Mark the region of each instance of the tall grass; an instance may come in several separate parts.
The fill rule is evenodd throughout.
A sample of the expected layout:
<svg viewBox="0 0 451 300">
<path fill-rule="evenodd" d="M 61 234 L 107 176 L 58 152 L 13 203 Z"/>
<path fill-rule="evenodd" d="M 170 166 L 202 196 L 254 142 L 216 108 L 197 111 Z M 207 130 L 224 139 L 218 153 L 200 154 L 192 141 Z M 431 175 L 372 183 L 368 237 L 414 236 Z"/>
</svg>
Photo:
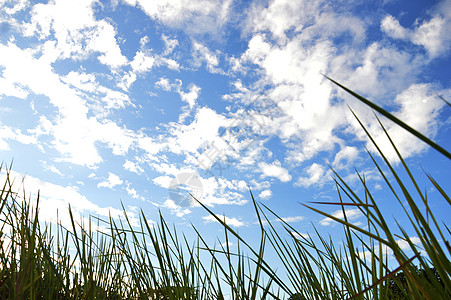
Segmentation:
<svg viewBox="0 0 451 300">
<path fill-rule="evenodd" d="M 402 209 L 410 224 L 392 226 L 380 208 L 381 201 L 370 189 L 363 174 L 356 172 L 363 192 L 359 193 L 337 173 L 333 171 L 337 194 L 336 202 L 302 203 L 303 207 L 314 211 L 342 225 L 344 236 L 343 244 L 339 247 L 331 237 L 322 236 L 314 226 L 315 236 L 302 235 L 267 206 L 259 202 L 250 194 L 260 226 L 260 243 L 255 248 L 209 208 L 200 203 L 222 225 L 226 242 L 217 246 L 205 242 L 201 230 L 193 227 L 198 239 L 189 241 L 185 236 L 169 226 L 161 215 L 158 224 L 150 223 L 141 212 L 138 227 L 132 225 L 125 211 L 122 219 L 102 220 L 92 216 L 85 224 L 76 220 L 69 206 L 70 228 L 65 228 L 60 221 L 53 225 L 39 220 L 39 199 L 30 199 L 14 190 L 10 166 L 0 165 L 5 179 L 0 197 L 0 299 L 268 299 L 451 299 L 450 231 L 445 222 L 437 220 L 420 185 L 382 124 L 380 124 L 398 157 L 401 168 L 394 167 L 356 116 L 366 134 L 379 153 L 380 159 L 368 153 L 393 199 Z M 340 85 L 357 98 L 410 132 L 449 158 L 449 153 L 443 148 L 369 101 Z M 360 210 L 366 221 L 365 227 L 355 225 L 346 217 L 348 207 Z M 426 173 L 431 185 L 441 194 L 443 207 L 451 205 L 451 199 L 439 183 Z M 341 207 L 344 218 L 339 218 L 327 213 L 317 206 Z M 284 270 L 275 270 L 276 262 L 267 260 L 264 253 L 269 250 L 275 252 Z M 237 242 L 237 250 L 233 251 L 228 245 L 232 239 Z M 282 223 L 282 229 L 273 222 L 274 216 Z"/>
</svg>

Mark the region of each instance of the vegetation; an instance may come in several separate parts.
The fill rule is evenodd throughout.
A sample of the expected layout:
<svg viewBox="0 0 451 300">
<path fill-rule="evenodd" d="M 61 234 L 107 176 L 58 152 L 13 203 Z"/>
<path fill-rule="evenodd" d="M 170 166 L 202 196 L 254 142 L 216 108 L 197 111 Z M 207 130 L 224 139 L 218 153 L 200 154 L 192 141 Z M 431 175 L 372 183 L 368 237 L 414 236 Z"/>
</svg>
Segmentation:
<svg viewBox="0 0 451 300">
<path fill-rule="evenodd" d="M 268 207 L 256 201 L 250 192 L 259 222 L 261 235 L 259 246 L 255 248 L 208 208 L 200 203 L 223 226 L 226 243 L 217 247 L 209 245 L 196 228 L 197 240 L 191 243 L 167 224 L 161 215 L 157 225 L 151 224 L 141 212 L 139 228 L 132 226 L 125 210 L 123 220 L 91 218 L 87 224 L 77 223 L 69 207 L 71 228 L 66 228 L 59 222 L 55 225 L 39 221 L 39 198 L 32 200 L 14 190 L 9 168 L 2 163 L 0 170 L 6 175 L 0 197 L 0 299 L 269 299 L 451 299 L 450 231 L 446 224 L 436 219 L 425 194 L 388 134 L 387 135 L 400 160 L 401 170 L 395 169 L 362 124 L 363 129 L 379 152 L 381 159 L 368 154 L 393 197 L 410 221 L 409 227 L 391 226 L 379 207 L 380 200 L 370 191 L 364 175 L 357 173 L 363 192 L 357 193 L 338 173 L 334 172 L 338 200 L 333 203 L 312 203 L 316 205 L 339 206 L 345 218 L 337 218 L 309 204 L 302 205 L 341 224 L 344 232 L 343 246 L 337 247 L 331 237 L 324 237 L 317 233 L 316 237 L 305 236 L 280 218 Z M 357 98 L 412 133 L 448 158 L 450 154 L 444 149 L 372 103 L 351 91 L 347 90 Z M 366 227 L 356 226 L 347 219 L 346 212 L 347 207 L 358 208 L 366 220 Z M 439 183 L 426 173 L 426 177 L 442 197 L 442 206 L 451 205 L 451 199 Z M 264 255 L 268 248 L 276 252 L 285 270 L 274 271 L 274 262 L 267 261 Z M 228 245 L 231 238 L 237 241 L 237 251 L 233 252 Z M 284 229 L 280 231 L 270 219 L 279 218 Z M 389 261 L 390 256 L 396 258 L 397 266 L 392 267 Z M 108 230 L 93 230 L 101 225 Z M 412 233 L 418 237 L 413 240 Z M 287 233 L 291 238 L 285 239 Z"/>
</svg>

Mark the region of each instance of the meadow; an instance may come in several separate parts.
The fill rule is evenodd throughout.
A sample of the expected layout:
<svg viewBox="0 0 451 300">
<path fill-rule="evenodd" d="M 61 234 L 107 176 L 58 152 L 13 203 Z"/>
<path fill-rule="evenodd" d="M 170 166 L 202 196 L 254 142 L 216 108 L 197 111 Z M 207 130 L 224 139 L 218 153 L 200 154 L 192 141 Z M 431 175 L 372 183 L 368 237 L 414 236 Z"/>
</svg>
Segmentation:
<svg viewBox="0 0 451 300">
<path fill-rule="evenodd" d="M 21 179 L 11 177 L 11 165 L 2 164 L 0 168 L 5 175 L 0 197 L 0 299 L 323 299 L 451 299 L 450 230 L 445 221 L 435 218 L 423 186 L 416 178 L 380 121 L 380 125 L 400 159 L 396 167 L 389 161 L 355 114 L 358 121 L 378 152 L 377 156 L 368 150 L 368 156 L 383 179 L 385 187 L 410 221 L 408 225 L 392 224 L 379 208 L 380 201 L 368 187 L 364 175 L 356 171 L 361 188 L 358 193 L 339 173 L 333 172 L 337 193 L 336 201 L 300 204 L 342 225 L 344 238 L 341 244 L 337 244 L 331 237 L 303 235 L 277 215 L 271 208 L 259 202 L 249 192 L 260 227 L 260 243 L 256 246 L 251 244 L 210 209 L 198 201 L 223 227 L 226 244 L 212 245 L 203 239 L 201 229 L 192 227 L 197 234 L 196 241 L 189 240 L 166 221 L 162 215 L 156 225 L 149 222 L 141 211 L 140 227 L 132 226 L 125 210 L 122 219 L 101 219 L 92 215 L 85 224 L 75 219 L 69 206 L 71 228 L 39 220 L 39 196 L 34 200 L 13 188 L 13 181 Z M 381 115 L 407 130 L 422 142 L 445 157 L 451 159 L 449 152 L 380 107 L 336 82 L 333 82 Z M 439 183 L 425 171 L 429 186 L 440 192 L 442 206 L 451 206 L 451 199 L 445 190 L 448 183 Z M 357 208 L 365 216 L 366 226 L 355 226 L 346 216 L 346 208 Z M 265 259 L 266 251 L 275 251 L 283 267 L 276 270 L 273 262 Z M 320 207 L 341 207 L 344 218 L 333 217 Z M 232 251 L 228 242 L 233 240 L 238 250 Z M 274 225 L 274 217 L 280 221 L 282 227 Z M 397 265 L 388 262 L 393 257 Z"/>
</svg>

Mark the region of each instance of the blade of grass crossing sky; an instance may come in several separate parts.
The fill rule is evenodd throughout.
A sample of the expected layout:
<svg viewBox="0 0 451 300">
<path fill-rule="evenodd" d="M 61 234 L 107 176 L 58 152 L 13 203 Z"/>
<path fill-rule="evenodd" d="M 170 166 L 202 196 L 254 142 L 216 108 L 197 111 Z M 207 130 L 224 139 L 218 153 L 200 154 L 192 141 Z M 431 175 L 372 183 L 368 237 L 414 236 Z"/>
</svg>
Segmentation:
<svg viewBox="0 0 451 300">
<path fill-rule="evenodd" d="M 451 153 L 450 153 L 442 147 L 431 140 L 399 119 L 387 111 L 370 101 L 351 90 L 332 79 L 325 75 L 326 78 L 350 94 L 360 101 L 373 109 L 389 119 L 401 127 L 432 147 L 441 153 L 448 158 L 451 159 Z"/>
<path fill-rule="evenodd" d="M 428 243 L 432 243 L 434 251 L 428 251 L 428 253 L 432 259 L 437 259 L 436 263 L 438 263 L 436 266 L 440 276 L 444 276 L 444 280 L 451 286 L 451 282 L 448 275 L 451 273 L 451 265 L 450 260 L 446 259 L 446 255 L 443 251 L 439 243 L 431 229 L 428 221 L 424 217 L 419 208 L 398 175 L 395 173 L 393 168 L 391 168 L 393 174 L 402 190 L 414 216 L 411 220 L 415 220 L 418 226 L 423 230 L 424 230 L 428 239 Z M 382 124 L 380 124 L 386 135 L 396 152 L 405 170 L 416 189 L 427 209 L 429 208 L 419 188 L 403 158 Z M 433 220 L 442 238 L 444 237 L 436 221 L 432 212 L 428 210 L 429 214 Z M 421 231 L 417 233 L 421 236 Z M 446 272 L 443 267 L 448 270 Z"/>
</svg>

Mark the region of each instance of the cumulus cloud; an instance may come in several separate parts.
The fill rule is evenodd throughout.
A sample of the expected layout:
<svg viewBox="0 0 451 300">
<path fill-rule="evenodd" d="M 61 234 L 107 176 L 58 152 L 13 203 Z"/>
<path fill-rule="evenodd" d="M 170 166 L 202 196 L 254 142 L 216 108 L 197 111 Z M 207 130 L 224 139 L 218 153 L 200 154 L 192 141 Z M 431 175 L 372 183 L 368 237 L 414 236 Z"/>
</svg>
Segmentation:
<svg viewBox="0 0 451 300">
<path fill-rule="evenodd" d="M 381 23 L 381 27 L 384 32 L 391 37 L 399 39 L 405 39 L 409 37 L 410 32 L 405 28 L 400 25 L 399 21 L 392 16 L 391 15 L 387 15 L 382 21 Z"/>
<path fill-rule="evenodd" d="M 237 205 L 241 206 L 249 202 L 248 201 L 242 194 L 243 189 L 240 181 L 232 181 L 222 178 L 217 179 L 213 176 L 206 178 L 201 178 L 202 186 L 202 197 L 199 199 L 202 204 L 212 207 L 216 205 Z M 196 202 L 195 206 L 200 206 Z"/>
<path fill-rule="evenodd" d="M 361 40 L 365 37 L 365 26 L 362 20 L 349 14 L 344 13 L 340 14 L 334 12 L 334 5 L 326 1 L 312 1 L 304 0 L 300 1 L 278 0 L 269 1 L 267 7 L 265 2 L 260 2 L 253 5 L 248 15 L 246 23 L 246 30 L 252 32 L 262 32 L 269 31 L 281 44 L 289 40 L 287 32 L 298 34 L 304 32 L 306 37 L 310 39 L 321 34 L 326 34 L 330 36 L 336 36 L 348 32 L 352 34 L 354 39 Z"/>
<path fill-rule="evenodd" d="M 41 118 L 41 133 L 52 135 L 54 139 L 52 144 L 62 155 L 61 160 L 92 167 L 102 161 L 95 144 L 101 142 L 111 147 L 113 153 L 118 155 L 127 152 L 133 141 L 132 133 L 109 120 L 100 121 L 93 117 L 88 117 L 89 107 L 85 100 L 78 95 L 77 91 L 61 81 L 48 62 L 41 58 L 37 59 L 33 56 L 31 49 L 21 49 L 12 43 L 6 45 L 0 44 L 0 65 L 4 67 L 3 77 L 10 82 L 24 86 L 36 94 L 46 95 L 53 106 L 57 108 L 58 116 L 53 122 L 45 118 Z M 110 94 L 110 100 L 116 96 Z M 25 68 L 28 72 L 22 72 Z"/>
<path fill-rule="evenodd" d="M 101 182 L 97 184 L 97 187 L 103 187 L 112 189 L 114 187 L 123 183 L 123 181 L 120 177 L 113 173 L 109 172 L 109 175 L 106 181 Z"/>
<path fill-rule="evenodd" d="M 166 188 L 166 189 L 170 187 L 170 184 L 173 178 L 173 177 L 165 175 L 161 176 L 159 176 L 155 178 L 151 181 L 155 182 L 153 183 L 161 187 Z"/>
<path fill-rule="evenodd" d="M 357 208 L 355 209 L 349 209 L 345 211 L 348 221 L 354 221 L 363 216 L 362 212 Z M 329 218 L 324 218 L 318 223 L 323 226 L 329 226 L 336 222 L 335 221 Z M 342 210 L 338 210 L 334 212 L 331 215 L 337 218 L 344 219 L 344 215 Z"/>
<path fill-rule="evenodd" d="M 126 161 L 123 165 L 124 168 L 129 171 L 132 172 L 139 174 L 143 173 L 144 171 L 139 165 L 138 163 L 127 160 Z"/>
<path fill-rule="evenodd" d="M 185 151 L 197 154 L 197 150 L 204 146 L 214 144 L 214 140 L 219 140 L 218 132 L 220 127 L 226 126 L 228 122 L 226 118 L 210 108 L 206 107 L 202 107 L 197 110 L 193 121 L 188 125 L 175 124 L 172 133 L 175 138 L 174 143 L 171 147 L 173 152 Z"/>
<path fill-rule="evenodd" d="M 410 126 L 427 136 L 435 136 L 437 128 L 437 117 L 441 109 L 444 105 L 443 101 L 437 97 L 430 84 L 413 84 L 405 90 L 398 94 L 394 100 L 398 107 L 393 113 Z M 417 138 L 408 133 L 403 129 L 391 122 L 384 120 L 382 121 L 389 135 L 404 158 L 423 152 L 428 147 L 423 143 L 419 143 Z M 369 130 L 379 147 L 384 150 L 384 155 L 393 162 L 398 162 L 398 157 L 385 134 L 376 120 L 372 117 L 372 121 L 366 124 Z M 356 124 L 355 133 L 360 139 L 367 141 L 367 146 L 371 151 L 376 152 L 375 148 Z"/>
<path fill-rule="evenodd" d="M 287 169 L 283 168 L 278 160 L 276 160 L 271 164 L 265 163 L 263 162 L 259 163 L 259 167 L 262 173 L 262 178 L 269 177 L 274 177 L 278 179 L 283 182 L 287 182 L 291 180 L 292 178 Z"/>
<path fill-rule="evenodd" d="M 325 1 L 293 1 L 276 0 L 252 5 L 245 28 L 250 37 L 246 51 L 239 57 L 239 66 L 257 67 L 260 80 L 253 86 L 240 87 L 236 94 L 227 95 L 226 99 L 246 99 L 262 96 L 272 99 L 280 114 L 269 120 L 262 133 L 268 135 L 278 135 L 287 149 L 287 162 L 299 164 L 316 157 L 323 151 L 333 152 L 338 144 L 341 150 L 335 154 L 334 167 L 344 168 L 358 158 L 358 151 L 356 147 L 345 148 L 346 143 L 337 132 L 343 128 L 363 139 L 360 129 L 354 128 L 355 121 L 344 103 L 335 101 L 337 96 L 351 104 L 354 110 L 369 128 L 376 128 L 377 123 L 372 116 L 372 112 L 340 91 L 335 91 L 330 83 L 320 73 L 326 73 L 379 104 L 391 106 L 390 110 L 396 114 L 401 113 L 393 104 L 392 99 L 398 99 L 418 81 L 419 71 L 426 62 L 423 55 L 402 50 L 395 45 L 383 42 L 363 43 L 366 36 L 366 25 L 356 17 L 346 13 L 334 13 L 333 5 L 327 5 Z M 443 9 L 434 11 L 431 21 L 420 22 L 415 30 L 403 28 L 396 19 L 390 16 L 382 20 L 381 30 L 396 38 L 412 38 L 418 32 L 428 31 L 421 36 L 428 40 L 430 53 L 437 53 L 439 46 L 435 46 L 435 38 L 428 26 L 436 28 L 440 34 L 441 23 L 432 19 L 436 17 L 446 20 L 448 14 Z M 300 178 L 296 184 L 307 187 L 315 183 L 324 184 L 330 177 L 319 164 L 308 167 L 305 171 L 309 176 Z M 437 112 L 441 109 L 433 104 L 422 116 L 429 123 L 419 128 L 433 137 Z M 411 151 L 404 151 L 406 157 L 417 154 L 426 149 L 421 145 L 408 144 Z M 409 140 L 409 133 L 393 127 L 394 134 L 398 134 L 401 141 Z M 352 48 L 347 42 L 331 41 L 350 33 L 352 38 Z M 265 89 L 253 95 L 252 90 L 257 90 L 265 85 Z M 446 37 L 441 37 L 440 41 L 446 45 Z"/>
<path fill-rule="evenodd" d="M 411 29 L 403 27 L 395 17 L 388 15 L 381 21 L 381 29 L 390 37 L 397 39 L 407 40 L 414 44 L 423 46 L 432 59 L 441 55 L 445 55 L 451 46 L 451 38 L 447 29 L 451 26 L 451 13 L 449 13 L 451 6 L 451 1 L 442 1 L 433 8 L 431 18 L 428 20 L 421 21 L 417 19 L 414 26 Z"/>
<path fill-rule="evenodd" d="M 56 0 L 45 4 L 38 4 L 33 6 L 32 13 L 31 22 L 24 25 L 24 35 L 29 36 L 37 34 L 41 40 L 49 38 L 53 34 L 57 42 L 56 44 L 47 43 L 47 45 L 52 45 L 52 49 L 46 49 L 51 51 L 57 56 L 49 59 L 54 60 L 57 58 L 76 58 L 85 57 L 94 52 L 99 52 L 98 61 L 114 69 L 127 63 L 126 57 L 122 55 L 120 48 L 115 38 L 116 32 L 113 26 L 104 20 L 97 21 L 94 16 L 93 7 L 94 1 L 90 0 L 85 0 L 74 2 L 69 2 L 60 0 Z"/>
<path fill-rule="evenodd" d="M 322 165 L 317 163 L 313 163 L 311 166 L 306 169 L 307 177 L 300 177 L 297 182 L 296 185 L 298 185 L 304 187 L 309 187 L 313 185 L 321 185 L 331 180 L 331 172 L 330 170 L 326 171 L 325 166 Z"/>
<path fill-rule="evenodd" d="M 359 152 L 357 148 L 355 147 L 349 146 L 345 146 L 336 154 L 334 160 L 332 164 L 333 167 L 339 169 L 345 168 L 349 168 L 352 164 L 358 157 L 359 156 Z"/>
<path fill-rule="evenodd" d="M 128 0 L 124 1 L 130 5 L 140 7 L 149 17 L 158 21 L 169 27 L 183 29 L 192 34 L 198 35 L 208 33 L 213 34 L 217 34 L 228 20 L 231 8 L 232 0 L 221 1 L 217 0 L 159 0 L 155 1 L 137 0 Z"/>
<path fill-rule="evenodd" d="M 270 198 L 271 198 L 272 195 L 272 191 L 270 190 L 265 190 L 261 192 L 260 191 L 259 198 L 265 200 L 266 200 Z"/>
<path fill-rule="evenodd" d="M 141 73 L 151 70 L 154 65 L 156 59 L 148 54 L 143 52 L 144 51 L 138 51 L 135 55 L 134 59 L 133 60 L 130 64 L 131 67 L 134 72 Z"/>
</svg>

